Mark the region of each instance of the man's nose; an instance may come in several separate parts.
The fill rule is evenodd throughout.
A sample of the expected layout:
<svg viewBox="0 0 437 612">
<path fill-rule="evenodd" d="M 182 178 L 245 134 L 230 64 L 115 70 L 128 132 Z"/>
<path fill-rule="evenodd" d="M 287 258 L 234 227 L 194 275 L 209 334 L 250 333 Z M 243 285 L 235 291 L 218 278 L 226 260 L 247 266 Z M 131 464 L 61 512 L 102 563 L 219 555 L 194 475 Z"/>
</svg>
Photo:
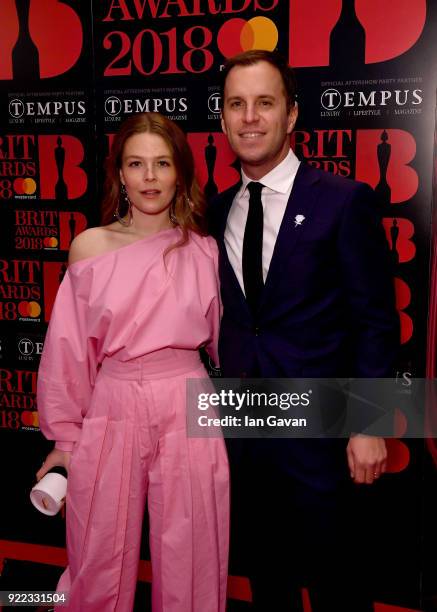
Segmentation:
<svg viewBox="0 0 437 612">
<path fill-rule="evenodd" d="M 249 103 L 245 105 L 244 114 L 244 121 L 248 123 L 252 123 L 258 119 L 258 113 L 256 104 Z"/>
</svg>

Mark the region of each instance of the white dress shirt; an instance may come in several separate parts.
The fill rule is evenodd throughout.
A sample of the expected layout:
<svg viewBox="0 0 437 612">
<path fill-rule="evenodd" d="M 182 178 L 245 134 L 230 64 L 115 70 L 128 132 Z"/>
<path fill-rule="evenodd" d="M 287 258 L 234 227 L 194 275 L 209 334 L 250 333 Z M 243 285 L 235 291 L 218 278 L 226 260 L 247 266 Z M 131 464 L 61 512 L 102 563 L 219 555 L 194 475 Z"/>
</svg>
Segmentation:
<svg viewBox="0 0 437 612">
<path fill-rule="evenodd" d="M 262 256 L 263 278 L 265 282 L 279 231 L 300 162 L 291 149 L 285 159 L 258 181 L 263 184 L 262 196 L 263 216 L 263 245 Z M 249 192 L 247 188 L 248 183 L 252 181 L 242 172 L 242 184 L 233 201 L 228 217 L 224 238 L 228 257 L 243 292 L 245 294 L 242 267 L 242 255 L 244 234 L 249 205 Z"/>
</svg>

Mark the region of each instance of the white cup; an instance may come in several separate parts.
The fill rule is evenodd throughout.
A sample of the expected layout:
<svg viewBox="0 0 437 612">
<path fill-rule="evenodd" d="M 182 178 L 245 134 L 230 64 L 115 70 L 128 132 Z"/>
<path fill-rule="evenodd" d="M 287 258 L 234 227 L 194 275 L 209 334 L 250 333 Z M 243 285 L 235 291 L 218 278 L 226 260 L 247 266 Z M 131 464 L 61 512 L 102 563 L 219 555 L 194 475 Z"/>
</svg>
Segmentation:
<svg viewBox="0 0 437 612">
<path fill-rule="evenodd" d="M 32 489 L 30 493 L 30 498 L 33 505 L 42 513 L 51 516 L 56 515 L 64 504 L 67 488 L 67 478 L 61 474 L 54 472 L 48 472 Z"/>
</svg>

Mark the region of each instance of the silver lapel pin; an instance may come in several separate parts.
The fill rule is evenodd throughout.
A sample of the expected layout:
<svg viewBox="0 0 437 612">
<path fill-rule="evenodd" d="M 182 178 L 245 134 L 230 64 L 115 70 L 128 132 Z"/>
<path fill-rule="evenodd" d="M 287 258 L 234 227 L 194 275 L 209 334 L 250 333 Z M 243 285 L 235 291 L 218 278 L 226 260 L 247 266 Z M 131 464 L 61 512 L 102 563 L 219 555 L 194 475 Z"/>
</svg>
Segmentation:
<svg viewBox="0 0 437 612">
<path fill-rule="evenodd" d="M 301 214 L 297 214 L 294 219 L 295 227 L 302 224 L 305 218 L 305 216 Z"/>
</svg>

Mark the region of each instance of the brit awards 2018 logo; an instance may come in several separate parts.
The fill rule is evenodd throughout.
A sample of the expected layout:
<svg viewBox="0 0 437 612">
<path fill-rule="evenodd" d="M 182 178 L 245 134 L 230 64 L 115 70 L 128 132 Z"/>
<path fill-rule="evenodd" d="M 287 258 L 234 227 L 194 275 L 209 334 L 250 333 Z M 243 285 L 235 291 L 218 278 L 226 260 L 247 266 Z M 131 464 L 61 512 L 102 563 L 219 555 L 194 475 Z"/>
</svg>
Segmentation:
<svg viewBox="0 0 437 612">
<path fill-rule="evenodd" d="M 23 198 L 35 199 L 37 190 L 37 165 L 35 145 L 35 136 L 22 134 L 0 136 L 0 199 L 8 200 L 14 197 Z"/>
<path fill-rule="evenodd" d="M 3 0 L 0 4 L 0 79 L 7 80 L 17 79 L 25 81 L 55 77 L 67 72 L 76 64 L 82 51 L 83 35 L 81 20 L 74 8 L 59 0 Z"/>
<path fill-rule="evenodd" d="M 317 129 L 312 131 L 306 130 L 294 130 L 291 135 L 291 146 L 298 157 L 314 167 L 347 177 L 351 176 L 352 172 L 352 161 L 354 157 L 353 142 L 353 135 L 351 129 Z"/>
<path fill-rule="evenodd" d="M 39 424 L 36 401 L 37 373 L 38 372 L 24 369 L 12 369 L 0 368 L 0 429 L 8 429 L 12 430 L 27 429 L 37 430 Z"/>
<path fill-rule="evenodd" d="M 287 18 L 287 5 L 276 0 L 225 0 L 221 2 L 210 1 L 206 3 L 166 0 L 159 2 L 140 2 L 129 0 L 107 0 L 100 3 L 96 11 L 97 30 L 101 29 L 102 64 L 99 69 L 104 77 L 168 75 L 204 73 L 215 67 L 219 67 L 222 60 L 242 51 L 254 49 L 275 49 L 280 41 L 276 23 Z M 172 27 L 168 27 L 169 18 L 177 23 Z"/>
<path fill-rule="evenodd" d="M 409 50 L 418 40 L 424 28 L 426 17 L 426 0 L 383 0 L 326 0 L 322 2 L 311 0 L 290 0 L 289 47 L 289 61 L 293 67 L 332 66 L 338 68 L 346 67 L 351 68 L 368 64 L 387 61 L 397 57 Z"/>
<path fill-rule="evenodd" d="M 63 203 L 69 200 L 79 198 L 86 193 L 88 182 L 87 173 L 82 167 L 85 157 L 85 146 L 79 138 L 68 134 L 48 135 L 20 134 L 11 134 L 0 137 L 0 199 L 34 199 L 38 197 L 42 199 L 55 200 Z"/>
<path fill-rule="evenodd" d="M 41 262 L 34 260 L 9 259 L 0 259 L 0 321 L 6 321 L 10 322 L 18 320 L 25 322 L 37 323 L 41 322 Z"/>
<path fill-rule="evenodd" d="M 416 153 L 416 142 L 412 134 L 405 129 L 335 129 L 295 130 L 291 136 L 291 145 L 297 156 L 315 167 L 345 176 L 350 176 L 360 181 L 366 182 L 374 188 L 381 207 L 404 203 L 414 197 L 418 189 L 419 179 L 417 172 L 411 165 Z"/>
<path fill-rule="evenodd" d="M 73 211 L 63 212 L 48 210 L 14 210 L 15 234 L 14 245 L 16 250 L 60 250 L 67 251 L 69 248 L 73 239 L 87 227 L 87 219 L 83 213 Z"/>
</svg>

